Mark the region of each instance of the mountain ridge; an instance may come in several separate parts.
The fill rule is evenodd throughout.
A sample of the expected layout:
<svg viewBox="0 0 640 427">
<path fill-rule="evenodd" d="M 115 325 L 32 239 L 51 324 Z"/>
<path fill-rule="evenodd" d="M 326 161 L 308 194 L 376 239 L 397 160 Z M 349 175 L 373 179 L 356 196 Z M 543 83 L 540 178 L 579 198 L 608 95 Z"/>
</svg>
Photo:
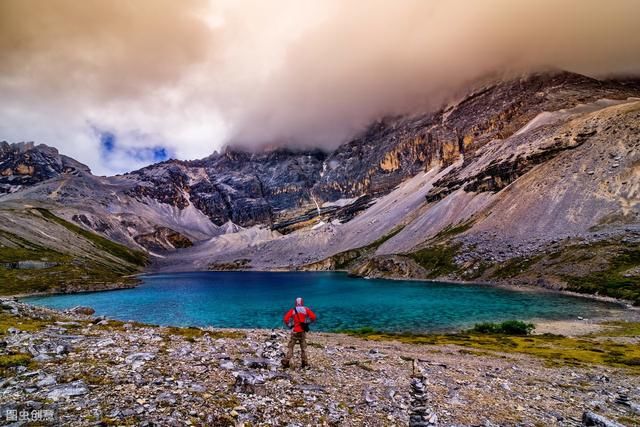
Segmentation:
<svg viewBox="0 0 640 427">
<path fill-rule="evenodd" d="M 551 287 L 571 286 L 571 274 L 535 273 L 533 278 L 517 274 L 498 278 L 500 266 L 521 258 L 530 260 L 558 245 L 552 234 L 567 240 L 566 246 L 606 242 L 634 258 L 639 214 L 637 200 L 638 130 L 636 124 L 640 81 L 602 81 L 565 72 L 531 75 L 490 85 L 436 112 L 392 117 L 376 121 L 363 132 L 331 152 L 278 148 L 252 153 L 231 148 L 196 161 L 170 160 L 114 177 L 95 177 L 86 167 L 42 146 L 0 146 L 0 171 L 12 170 L 0 176 L 0 188 L 7 190 L 0 198 L 3 209 L 23 209 L 25 205 L 41 205 L 67 220 L 128 246 L 151 253 L 153 271 L 244 268 L 267 269 L 349 269 L 354 274 L 379 277 L 406 277 L 520 282 Z M 635 298 L 637 278 L 622 279 L 625 273 L 616 271 L 617 296 Z M 446 264 L 447 268 L 433 268 L 433 263 Z M 531 204 L 527 212 L 517 206 Z M 626 232 L 631 242 L 622 244 Z"/>
</svg>

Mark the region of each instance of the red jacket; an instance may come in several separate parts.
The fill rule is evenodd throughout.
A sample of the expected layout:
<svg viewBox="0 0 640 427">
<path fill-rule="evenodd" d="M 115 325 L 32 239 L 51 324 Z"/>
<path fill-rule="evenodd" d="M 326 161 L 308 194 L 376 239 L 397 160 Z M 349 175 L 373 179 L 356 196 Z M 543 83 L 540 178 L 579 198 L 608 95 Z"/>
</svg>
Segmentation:
<svg viewBox="0 0 640 427">
<path fill-rule="evenodd" d="M 303 332 L 304 330 L 300 323 L 310 323 L 316 321 L 316 315 L 312 310 L 307 307 L 301 306 L 297 306 L 293 309 L 290 309 L 284 316 L 284 322 L 287 326 L 292 319 L 294 324 L 293 332 Z"/>
</svg>

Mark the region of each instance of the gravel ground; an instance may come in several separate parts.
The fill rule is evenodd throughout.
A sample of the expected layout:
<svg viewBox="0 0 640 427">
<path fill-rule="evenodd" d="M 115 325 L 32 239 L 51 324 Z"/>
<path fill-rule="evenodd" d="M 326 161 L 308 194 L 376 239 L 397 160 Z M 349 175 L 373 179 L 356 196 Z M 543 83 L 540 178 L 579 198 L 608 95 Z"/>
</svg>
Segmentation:
<svg viewBox="0 0 640 427">
<path fill-rule="evenodd" d="M 302 370 L 296 357 L 292 368 L 284 371 L 279 364 L 288 331 L 189 329 L 167 328 L 128 323 L 37 308 L 5 298 L 2 317 L 13 325 L 0 335 L 0 357 L 22 352 L 34 357 L 28 365 L 6 368 L 0 379 L 0 408 L 3 422 L 9 423 L 14 414 L 22 425 L 25 414 L 41 422 L 50 416 L 49 425 L 286 425 L 440 425 L 525 426 L 580 425 L 584 410 L 615 419 L 630 416 L 640 399 L 640 378 L 625 371 L 606 367 L 546 367 L 542 360 L 523 355 L 490 353 L 458 347 L 368 341 L 341 334 L 311 333 L 308 339 L 312 368 Z"/>
</svg>

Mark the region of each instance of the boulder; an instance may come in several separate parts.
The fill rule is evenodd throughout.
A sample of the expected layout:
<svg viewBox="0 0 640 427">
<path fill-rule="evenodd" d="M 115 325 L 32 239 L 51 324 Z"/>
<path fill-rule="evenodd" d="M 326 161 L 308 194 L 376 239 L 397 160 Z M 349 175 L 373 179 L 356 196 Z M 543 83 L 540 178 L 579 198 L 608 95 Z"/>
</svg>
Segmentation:
<svg viewBox="0 0 640 427">
<path fill-rule="evenodd" d="M 95 312 L 96 311 L 92 308 L 87 306 L 77 306 L 69 310 L 70 313 L 80 315 L 85 315 L 89 316 L 94 314 Z"/>
<path fill-rule="evenodd" d="M 584 411 L 582 418 L 582 426 L 605 427 L 624 427 L 623 425 L 615 421 L 609 419 L 605 417 L 594 413 L 589 411 Z"/>
</svg>

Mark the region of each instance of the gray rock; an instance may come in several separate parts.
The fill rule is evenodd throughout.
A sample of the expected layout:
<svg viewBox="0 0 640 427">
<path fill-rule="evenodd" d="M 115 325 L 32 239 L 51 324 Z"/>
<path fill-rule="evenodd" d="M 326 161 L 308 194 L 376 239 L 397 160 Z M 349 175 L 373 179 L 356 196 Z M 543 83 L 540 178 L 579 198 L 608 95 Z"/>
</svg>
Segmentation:
<svg viewBox="0 0 640 427">
<path fill-rule="evenodd" d="M 105 338 L 107 339 L 103 339 L 97 342 L 95 345 L 100 348 L 108 346 L 115 344 L 115 342 L 114 340 L 110 338 Z"/>
<path fill-rule="evenodd" d="M 92 315 L 96 312 L 93 308 L 85 306 L 76 306 L 69 310 L 70 313 L 80 315 Z"/>
<path fill-rule="evenodd" d="M 76 381 L 74 382 L 60 385 L 51 390 L 47 395 L 47 398 L 52 400 L 57 401 L 64 398 L 69 398 L 83 395 L 88 393 L 89 391 L 87 387 L 83 381 Z"/>
<path fill-rule="evenodd" d="M 253 373 L 248 371 L 242 371 L 234 374 L 236 378 L 234 389 L 236 393 L 253 394 L 259 393 L 263 390 L 265 381 L 263 376 L 258 374 Z"/>
<path fill-rule="evenodd" d="M 41 388 L 51 386 L 56 384 L 57 382 L 54 376 L 50 375 L 48 375 L 43 378 L 37 382 L 37 386 Z"/>
<path fill-rule="evenodd" d="M 195 383 L 190 385 L 189 389 L 194 392 L 202 393 L 206 392 L 207 388 L 203 385 L 201 384 Z"/>
<path fill-rule="evenodd" d="M 144 361 L 149 361 L 155 359 L 155 354 L 147 352 L 142 352 L 138 353 L 134 353 L 126 357 L 125 359 L 125 363 L 140 366 L 142 365 Z"/>
<path fill-rule="evenodd" d="M 65 344 L 60 345 L 56 346 L 55 352 L 57 355 L 61 355 L 68 354 L 69 352 L 69 346 Z"/>
<path fill-rule="evenodd" d="M 269 359 L 265 358 L 248 358 L 243 361 L 245 366 L 246 366 L 253 369 L 267 369 L 271 361 Z"/>
<path fill-rule="evenodd" d="M 177 403 L 177 399 L 176 395 L 170 392 L 163 392 L 156 397 L 156 403 L 157 403 L 161 406 L 172 406 L 176 404 Z"/>
<path fill-rule="evenodd" d="M 582 425 L 587 427 L 591 426 L 596 427 L 624 427 L 623 425 L 615 421 L 609 419 L 605 417 L 594 413 L 589 411 L 584 411 L 582 418 Z"/>
<path fill-rule="evenodd" d="M 233 370 L 234 368 L 235 367 L 233 362 L 229 360 L 225 361 L 220 363 L 220 368 L 222 369 L 229 370 Z"/>
</svg>

